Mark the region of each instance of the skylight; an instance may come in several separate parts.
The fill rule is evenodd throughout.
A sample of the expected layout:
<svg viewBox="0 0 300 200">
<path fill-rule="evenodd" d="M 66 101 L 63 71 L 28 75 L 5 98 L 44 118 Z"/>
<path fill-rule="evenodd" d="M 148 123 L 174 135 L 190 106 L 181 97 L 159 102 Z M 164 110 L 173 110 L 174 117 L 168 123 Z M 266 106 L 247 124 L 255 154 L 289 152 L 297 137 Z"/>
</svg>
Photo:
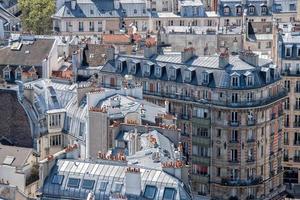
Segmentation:
<svg viewBox="0 0 300 200">
<path fill-rule="evenodd" d="M 68 181 L 68 182 L 67 186 L 70 187 L 78 188 L 80 183 L 80 179 L 73 178 L 69 178 Z"/>
<path fill-rule="evenodd" d="M 52 179 L 52 184 L 56 184 L 61 185 L 64 178 L 64 176 L 62 175 L 54 175 L 54 177 Z"/>
<path fill-rule="evenodd" d="M 146 185 L 145 189 L 144 194 L 143 196 L 148 199 L 154 199 L 157 191 L 157 188 L 154 186 L 150 185 Z"/>
<path fill-rule="evenodd" d="M 176 192 L 177 191 L 173 188 L 170 188 L 166 187 L 164 191 L 163 198 L 163 200 L 174 200 Z"/>
<path fill-rule="evenodd" d="M 92 190 L 94 187 L 95 180 L 90 180 L 84 179 L 82 184 L 82 188 L 85 189 Z"/>
</svg>

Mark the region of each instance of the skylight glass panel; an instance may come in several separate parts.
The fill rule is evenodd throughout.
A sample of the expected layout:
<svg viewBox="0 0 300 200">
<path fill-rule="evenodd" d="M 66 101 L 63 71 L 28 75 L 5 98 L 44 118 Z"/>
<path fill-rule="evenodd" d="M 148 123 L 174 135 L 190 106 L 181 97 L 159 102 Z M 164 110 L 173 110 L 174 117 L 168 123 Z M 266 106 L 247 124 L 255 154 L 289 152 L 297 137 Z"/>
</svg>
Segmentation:
<svg viewBox="0 0 300 200">
<path fill-rule="evenodd" d="M 163 200 L 174 200 L 176 192 L 177 191 L 173 188 L 168 188 L 166 187 L 164 191 L 163 198 Z"/>
<path fill-rule="evenodd" d="M 94 180 L 90 180 L 84 179 L 82 184 L 82 188 L 85 189 L 91 190 L 95 187 L 94 186 L 95 181 Z"/>
<path fill-rule="evenodd" d="M 147 185 L 146 185 L 145 189 L 144 194 L 143 196 L 148 199 L 154 199 L 157 191 L 157 188 L 155 186 Z"/>
<path fill-rule="evenodd" d="M 114 185 L 113 192 L 120 193 L 121 193 L 123 184 L 121 183 L 115 183 Z"/>
<path fill-rule="evenodd" d="M 101 182 L 100 185 L 100 189 L 99 187 L 100 191 L 106 191 L 107 186 L 108 184 L 108 182 Z"/>
<path fill-rule="evenodd" d="M 52 179 L 52 184 L 57 184 L 61 185 L 64 178 L 64 176 L 62 175 L 54 175 L 54 177 Z"/>
<path fill-rule="evenodd" d="M 80 183 L 80 179 L 73 178 L 69 178 L 68 181 L 68 182 L 67 186 L 70 187 L 78 188 Z"/>
</svg>

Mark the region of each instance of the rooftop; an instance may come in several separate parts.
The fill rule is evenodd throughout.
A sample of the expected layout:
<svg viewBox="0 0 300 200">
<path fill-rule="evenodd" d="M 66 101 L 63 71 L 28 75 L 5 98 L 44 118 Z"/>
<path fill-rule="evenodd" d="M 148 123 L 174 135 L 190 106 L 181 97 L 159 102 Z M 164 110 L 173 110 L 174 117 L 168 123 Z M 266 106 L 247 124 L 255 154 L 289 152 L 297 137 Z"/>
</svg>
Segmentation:
<svg viewBox="0 0 300 200">
<path fill-rule="evenodd" d="M 8 165 L 16 167 L 22 167 L 26 164 L 27 160 L 32 153 L 33 153 L 33 149 L 31 148 L 18 147 L 14 146 L 9 146 L 0 144 L 0 164 L 3 165 Z"/>
<path fill-rule="evenodd" d="M 141 190 L 139 196 L 129 195 L 126 189 L 127 184 L 133 184 L 130 180 L 125 178 L 129 165 L 125 164 L 113 163 L 113 162 L 108 165 L 106 162 L 91 162 L 75 160 L 58 160 L 45 182 L 42 189 L 42 199 L 45 199 L 53 197 L 62 199 L 66 199 L 70 198 L 75 199 L 86 199 L 90 191 L 93 192 L 96 200 L 99 200 L 109 198 L 114 198 L 114 195 L 117 195 L 132 199 L 138 199 L 150 197 L 153 199 L 163 199 L 170 195 L 171 195 L 171 199 L 182 200 L 187 200 L 191 199 L 182 183 L 177 179 L 170 175 L 160 170 L 144 168 L 140 168 L 138 174 L 140 174 L 141 180 Z M 136 183 L 134 184 L 138 184 L 138 178 Z M 153 189 L 150 192 L 149 189 Z"/>
</svg>

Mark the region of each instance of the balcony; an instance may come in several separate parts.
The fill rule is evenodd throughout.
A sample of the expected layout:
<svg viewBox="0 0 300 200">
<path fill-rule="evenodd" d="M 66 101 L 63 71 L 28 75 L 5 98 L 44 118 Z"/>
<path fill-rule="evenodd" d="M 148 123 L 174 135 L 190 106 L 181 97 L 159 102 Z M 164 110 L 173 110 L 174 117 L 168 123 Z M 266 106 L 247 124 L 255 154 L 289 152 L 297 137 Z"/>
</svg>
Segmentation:
<svg viewBox="0 0 300 200">
<path fill-rule="evenodd" d="M 254 120 L 247 120 L 247 125 L 250 126 L 254 126 L 256 124 L 256 120 L 252 119 Z"/>
<path fill-rule="evenodd" d="M 252 156 L 250 159 L 249 157 L 246 161 L 247 163 L 251 163 L 255 162 L 255 160 Z"/>
<path fill-rule="evenodd" d="M 255 139 L 253 138 L 248 138 L 247 141 L 247 143 L 254 143 L 255 141 Z"/>
<path fill-rule="evenodd" d="M 293 126 L 294 125 L 293 127 L 299 128 L 300 126 L 300 122 L 294 122 Z"/>
<path fill-rule="evenodd" d="M 239 142 L 240 141 L 236 139 L 232 139 L 228 142 L 231 144 L 238 144 Z"/>
<path fill-rule="evenodd" d="M 156 96 L 160 98 L 169 98 L 187 101 L 185 100 L 201 103 L 210 104 L 218 106 L 222 106 L 234 108 L 238 108 L 257 107 L 262 106 L 270 104 L 287 96 L 288 92 L 287 90 L 283 90 L 279 92 L 274 96 L 258 100 L 254 100 L 250 102 L 248 101 L 243 101 L 235 103 L 230 102 L 228 101 L 210 100 L 206 99 L 202 99 L 197 96 L 192 95 L 190 96 L 180 94 L 176 93 L 160 92 L 156 92 L 147 90 L 143 90 L 144 94 L 147 95 Z"/>
<path fill-rule="evenodd" d="M 296 146 L 300 146 L 300 140 L 294 140 L 294 145 Z"/>
<path fill-rule="evenodd" d="M 240 161 L 236 159 L 235 159 L 228 160 L 229 163 L 234 164 L 238 164 L 239 162 Z"/>
<path fill-rule="evenodd" d="M 239 125 L 239 121 L 231 121 L 230 120 L 229 125 L 233 127 L 238 127 Z"/>
<path fill-rule="evenodd" d="M 289 142 L 286 138 L 284 141 L 284 145 L 289 145 Z"/>
<path fill-rule="evenodd" d="M 209 181 L 209 176 L 208 174 L 204 175 L 195 173 L 192 173 L 191 176 L 192 181 L 194 181 L 204 183 L 208 183 Z"/>
<path fill-rule="evenodd" d="M 222 178 L 221 180 L 221 184 L 227 186 L 248 186 L 261 184 L 262 180 L 263 180 L 262 177 L 258 176 L 260 177 L 252 177 L 248 179 L 238 179 L 226 178 Z"/>
<path fill-rule="evenodd" d="M 293 161 L 296 162 L 300 162 L 300 156 L 294 156 Z"/>
<path fill-rule="evenodd" d="M 284 162 L 288 162 L 289 161 L 289 157 L 288 156 L 284 156 L 283 159 Z"/>
<path fill-rule="evenodd" d="M 195 164 L 203 164 L 208 166 L 209 164 L 210 166 L 210 157 L 201 157 L 196 155 L 192 155 L 192 163 Z"/>
</svg>

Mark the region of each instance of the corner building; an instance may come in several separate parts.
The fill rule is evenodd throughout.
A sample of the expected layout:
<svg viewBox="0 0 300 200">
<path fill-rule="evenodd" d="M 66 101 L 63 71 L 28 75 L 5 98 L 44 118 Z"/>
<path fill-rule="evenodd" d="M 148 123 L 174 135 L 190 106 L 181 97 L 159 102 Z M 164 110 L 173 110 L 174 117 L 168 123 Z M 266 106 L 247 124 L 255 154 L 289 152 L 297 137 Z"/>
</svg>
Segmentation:
<svg viewBox="0 0 300 200">
<path fill-rule="evenodd" d="M 108 87 L 120 87 L 121 81 L 125 75 L 129 74 L 137 81 L 143 82 L 144 98 L 154 103 L 165 106 L 169 112 L 178 116 L 177 125 L 181 130 L 181 139 L 190 168 L 189 173 L 191 188 L 194 195 L 206 196 L 215 199 L 270 199 L 283 190 L 282 177 L 282 145 L 283 109 L 282 104 L 287 95 L 276 66 L 269 60 L 261 59 L 249 49 L 234 56 L 229 54 L 227 50 L 223 50 L 219 55 L 211 56 L 195 56 L 193 48 L 187 48 L 181 53 L 170 53 L 158 56 L 155 46 L 147 46 L 145 50 L 145 56 L 137 56 L 117 55 L 115 60 L 108 63 L 100 70 L 98 78 L 99 84 Z"/>
</svg>

